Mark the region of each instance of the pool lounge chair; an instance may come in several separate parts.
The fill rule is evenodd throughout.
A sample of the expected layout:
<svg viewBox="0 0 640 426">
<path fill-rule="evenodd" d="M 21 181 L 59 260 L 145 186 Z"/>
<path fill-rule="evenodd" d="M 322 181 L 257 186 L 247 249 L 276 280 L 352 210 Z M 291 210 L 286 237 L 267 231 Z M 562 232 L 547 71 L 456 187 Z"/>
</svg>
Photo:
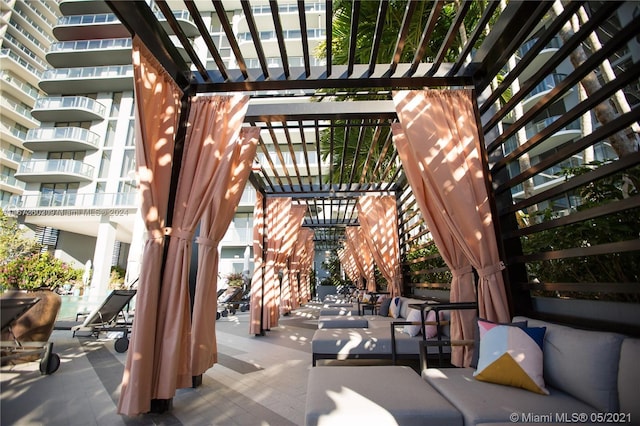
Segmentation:
<svg viewBox="0 0 640 426">
<path fill-rule="evenodd" d="M 129 344 L 129 340 L 128 335 L 132 326 L 132 319 L 125 310 L 136 293 L 136 290 L 113 290 L 107 297 L 100 307 L 91 312 L 85 319 L 82 325 L 76 326 L 72 328 L 73 336 L 88 336 L 92 335 L 97 338 L 101 332 L 121 332 L 124 334 L 115 340 L 114 345 L 116 352 L 122 353 L 127 351 Z"/>
<path fill-rule="evenodd" d="M 28 311 L 33 306 L 41 300 L 37 297 L 28 299 L 2 297 L 0 301 L 1 327 L 2 334 L 10 336 L 13 340 L 2 341 L 0 345 L 1 361 L 2 365 L 12 360 L 27 357 L 31 355 L 41 355 L 40 370 L 41 374 L 52 374 L 59 368 L 60 362 L 60 358 L 57 354 L 53 352 L 53 343 L 49 342 L 44 342 L 22 341 L 13 334 L 12 327 L 18 319 Z"/>
</svg>

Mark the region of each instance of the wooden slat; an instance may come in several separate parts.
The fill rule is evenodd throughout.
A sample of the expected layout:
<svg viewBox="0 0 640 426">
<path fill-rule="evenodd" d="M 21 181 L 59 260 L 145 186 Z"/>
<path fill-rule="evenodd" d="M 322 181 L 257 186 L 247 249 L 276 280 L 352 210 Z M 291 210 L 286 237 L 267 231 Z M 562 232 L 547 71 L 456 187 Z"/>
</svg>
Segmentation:
<svg viewBox="0 0 640 426">
<path fill-rule="evenodd" d="M 278 42 L 279 50 L 283 68 L 285 77 L 288 78 L 290 77 L 290 69 L 289 64 L 284 37 L 284 33 L 280 18 L 278 2 L 275 0 L 270 0 L 269 2 L 277 40 Z"/>
<path fill-rule="evenodd" d="M 232 27 L 229 21 L 225 10 L 221 0 L 212 0 L 216 12 L 235 57 L 236 62 L 245 80 L 249 77 L 247 70 L 246 64 L 240 49 Z"/>
<path fill-rule="evenodd" d="M 264 52 L 258 29 L 257 28 L 250 4 L 249 4 L 248 0 L 241 0 L 241 3 L 245 17 L 253 42 L 263 74 L 265 78 L 269 78 L 269 73 L 267 61 Z"/>
</svg>

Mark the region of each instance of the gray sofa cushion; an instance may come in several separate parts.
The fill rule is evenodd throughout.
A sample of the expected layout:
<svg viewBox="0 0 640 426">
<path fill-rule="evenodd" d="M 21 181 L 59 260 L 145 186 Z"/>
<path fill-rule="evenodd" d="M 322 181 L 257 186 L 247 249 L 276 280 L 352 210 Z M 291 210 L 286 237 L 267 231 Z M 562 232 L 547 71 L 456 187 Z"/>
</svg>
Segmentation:
<svg viewBox="0 0 640 426">
<path fill-rule="evenodd" d="M 386 317 L 390 316 L 389 315 L 389 310 L 390 304 L 392 300 L 390 297 L 386 297 L 380 304 L 378 312 L 379 312 L 379 316 Z"/>
<path fill-rule="evenodd" d="M 619 411 L 617 382 L 621 343 L 624 336 L 614 333 L 581 330 L 569 327 L 523 317 L 515 317 L 514 322 L 527 320 L 530 327 L 547 327 L 543 348 L 544 360 L 544 376 L 545 384 L 570 394 L 602 412 L 615 412 Z"/>
<path fill-rule="evenodd" d="M 319 315 L 322 316 L 333 316 L 337 315 L 348 316 L 358 316 L 358 308 L 344 307 L 346 308 L 324 308 L 320 310 Z"/>
<path fill-rule="evenodd" d="M 475 425 L 480 423 L 505 422 L 510 422 L 510 414 L 515 413 L 519 416 L 519 420 L 523 420 L 523 415 L 535 414 L 546 415 L 550 413 L 586 413 L 597 412 L 594 408 L 557 389 L 549 388 L 550 395 L 542 395 L 518 388 L 479 381 L 473 378 L 474 368 L 447 368 L 445 369 L 424 369 L 421 376 L 437 390 L 453 405 L 462 413 L 466 425 Z"/>
<path fill-rule="evenodd" d="M 402 366 L 335 366 L 333 367 L 313 367 L 309 373 L 305 421 L 307 426 L 350 425 L 424 425 L 427 418 L 430 425 L 447 426 L 462 425 L 462 417 L 459 412 L 432 388 L 426 385 L 411 368 Z"/>
<path fill-rule="evenodd" d="M 640 383 L 640 339 L 634 338 L 626 338 L 623 342 L 621 347 L 619 367 L 618 378 L 619 410 L 622 413 L 630 413 L 632 424 L 640 424 L 640 399 L 638 395 L 638 383 Z"/>
</svg>

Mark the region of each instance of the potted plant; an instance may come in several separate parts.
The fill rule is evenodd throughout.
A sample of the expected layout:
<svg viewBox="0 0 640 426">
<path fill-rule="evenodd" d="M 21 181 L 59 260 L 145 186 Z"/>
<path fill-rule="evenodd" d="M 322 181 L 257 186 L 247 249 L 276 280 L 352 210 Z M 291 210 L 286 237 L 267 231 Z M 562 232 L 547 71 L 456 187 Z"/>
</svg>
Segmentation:
<svg viewBox="0 0 640 426">
<path fill-rule="evenodd" d="M 227 284 L 232 287 L 242 287 L 244 283 L 244 277 L 242 273 L 231 273 L 226 276 L 227 281 Z"/>
</svg>

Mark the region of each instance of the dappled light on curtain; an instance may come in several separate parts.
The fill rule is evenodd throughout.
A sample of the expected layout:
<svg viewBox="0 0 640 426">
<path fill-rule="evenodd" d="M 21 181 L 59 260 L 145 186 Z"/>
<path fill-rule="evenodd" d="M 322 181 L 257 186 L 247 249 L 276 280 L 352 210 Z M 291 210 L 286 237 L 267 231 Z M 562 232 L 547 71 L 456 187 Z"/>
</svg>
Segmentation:
<svg viewBox="0 0 640 426">
<path fill-rule="evenodd" d="M 493 321 L 509 321 L 509 312 L 502 273 L 503 265 L 500 261 L 486 184 L 486 175 L 480 156 L 480 139 L 470 90 L 395 91 L 393 98 L 401 125 L 413 158 L 417 163 L 416 168 L 429 191 L 427 203 L 434 205 L 432 211 L 439 213 L 446 228 L 441 230 L 451 234 L 459 248 L 479 274 L 478 293 L 479 315 Z M 406 156 L 400 157 L 403 162 L 412 160 Z"/>
<path fill-rule="evenodd" d="M 266 254 L 263 285 L 264 287 L 263 328 L 267 330 L 278 325 L 281 305 L 281 289 L 287 292 L 286 297 L 290 297 L 289 290 L 281 288 L 279 277 L 279 273 L 285 266 L 294 244 L 305 213 L 305 206 L 293 206 L 291 198 L 268 198 L 266 205 L 265 219 L 266 231 Z M 288 284 L 288 272 L 282 276 L 284 281 Z"/>
<path fill-rule="evenodd" d="M 153 361 L 155 352 L 155 333 L 157 317 L 157 304 L 161 274 L 165 222 L 171 176 L 174 139 L 179 117 L 181 91 L 138 38 L 134 36 L 133 43 L 134 85 L 136 106 L 135 111 L 136 162 L 139 178 L 139 191 L 141 199 L 141 211 L 147 232 L 147 240 L 144 247 L 136 300 L 136 320 L 133 325 L 123 378 L 118 408 L 119 413 L 132 416 L 149 411 L 152 394 Z"/>
<path fill-rule="evenodd" d="M 450 302 L 476 302 L 476 297 L 473 271 L 470 263 L 448 229 L 442 214 L 433 203 L 428 202 L 434 189 L 429 187 L 429 180 L 423 180 L 420 165 L 399 123 L 393 123 L 392 128 L 394 141 L 406 175 L 423 217 L 443 259 L 452 272 L 452 278 L 450 296 Z M 473 320 L 476 314 L 471 311 L 451 311 L 451 336 L 453 340 L 472 339 L 474 332 Z M 471 356 L 471 352 L 460 346 L 452 347 L 452 363 L 457 366 L 465 365 L 465 359 Z"/>
<path fill-rule="evenodd" d="M 280 300 L 279 307 L 281 315 L 285 315 L 291 312 L 292 308 L 292 299 L 293 295 L 292 288 L 292 284 L 290 281 L 291 275 L 289 272 L 289 260 L 297 241 L 306 210 L 306 206 L 298 205 L 292 205 L 290 211 L 289 217 L 286 224 L 287 225 L 283 240 L 278 251 L 276 259 L 276 271 L 281 272 L 280 295 Z"/>
<path fill-rule="evenodd" d="M 306 292 L 305 290 L 305 276 L 302 269 L 306 267 L 307 244 L 309 235 L 310 233 L 313 239 L 313 230 L 303 227 L 300 230 L 290 257 L 289 268 L 291 291 L 291 309 L 297 309 L 303 303 L 309 301 L 308 294 L 309 296 L 308 287 Z"/>
<path fill-rule="evenodd" d="M 357 286 L 360 282 L 360 273 L 354 259 L 352 254 L 348 247 L 344 247 L 346 248 L 338 249 L 337 254 L 342 268 L 349 279 Z"/>
<path fill-rule="evenodd" d="M 159 302 L 156 336 L 157 355 L 154 370 L 154 399 L 168 399 L 173 398 L 176 388 L 192 387 L 191 358 L 191 315 L 189 289 L 189 274 L 194 234 L 197 225 L 205 210 L 209 207 L 218 185 L 224 184 L 216 173 L 219 167 L 228 168 L 230 146 L 237 141 L 247 108 L 248 95 L 198 97 L 192 99 L 174 208 L 172 228 L 166 232 L 170 235 Z"/>
<path fill-rule="evenodd" d="M 256 335 L 262 334 L 263 329 L 262 326 L 265 290 L 264 281 L 264 260 L 263 255 L 265 226 L 264 207 L 263 209 L 264 197 L 260 192 L 257 192 L 253 215 L 253 238 L 254 270 L 251 281 L 250 302 L 250 320 L 249 333 Z"/>
<path fill-rule="evenodd" d="M 352 254 L 361 276 L 366 279 L 366 290 L 369 292 L 376 292 L 375 272 L 374 271 L 375 265 L 373 256 L 370 251 L 363 236 L 361 227 L 357 226 L 350 226 L 346 228 L 346 241 Z"/>
<path fill-rule="evenodd" d="M 392 297 L 400 296 L 402 292 L 402 274 L 400 262 L 397 212 L 396 201 L 395 197 L 389 196 L 368 195 L 360 197 L 357 204 L 359 222 L 361 226 L 363 236 L 379 270 L 387 281 L 388 285 L 387 289 Z"/>
<path fill-rule="evenodd" d="M 311 269 L 313 268 L 313 264 L 315 252 L 314 231 L 308 228 L 303 228 L 301 231 L 300 240 L 304 241 L 304 247 L 303 256 L 301 256 L 300 267 L 301 271 L 300 275 L 301 291 L 301 303 L 305 303 L 311 300 L 311 286 L 316 284 L 311 282 Z"/>
<path fill-rule="evenodd" d="M 256 152 L 260 129 L 255 127 L 241 129 L 239 138 L 232 140 L 225 146 L 221 146 L 221 156 L 211 180 L 214 185 L 212 197 L 201 219 L 199 236 L 196 240 L 199 246 L 198 255 L 198 266 L 193 311 L 191 365 L 191 375 L 196 376 L 202 374 L 217 361 L 217 353 L 215 329 L 217 308 L 217 280 L 219 256 L 218 246 L 232 220 L 245 188 Z M 217 141 L 222 145 L 223 140 Z"/>
</svg>

